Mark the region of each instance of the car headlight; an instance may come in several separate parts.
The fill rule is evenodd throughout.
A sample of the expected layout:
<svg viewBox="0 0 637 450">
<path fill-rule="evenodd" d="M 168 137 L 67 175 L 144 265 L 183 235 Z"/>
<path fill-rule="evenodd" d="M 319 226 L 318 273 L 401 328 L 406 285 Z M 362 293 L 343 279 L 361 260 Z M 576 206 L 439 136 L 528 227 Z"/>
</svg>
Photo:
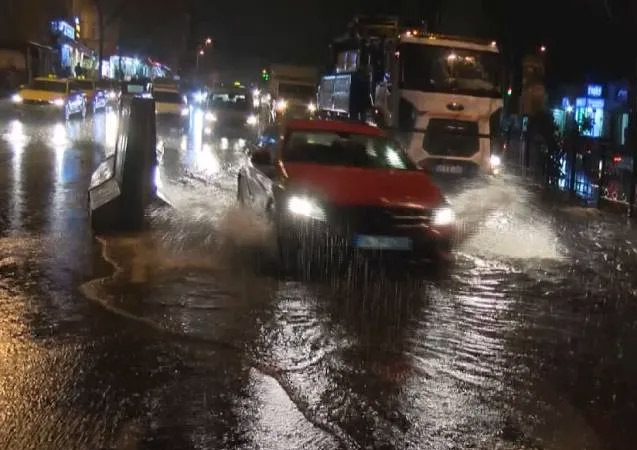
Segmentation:
<svg viewBox="0 0 637 450">
<path fill-rule="evenodd" d="M 253 126 L 257 125 L 258 121 L 258 119 L 256 115 L 252 114 L 247 117 L 246 122 L 248 125 Z"/>
<path fill-rule="evenodd" d="M 189 112 L 189 109 L 187 108 L 183 108 L 181 111 L 181 116 L 183 117 L 188 116 Z"/>
<path fill-rule="evenodd" d="M 447 226 L 453 224 L 455 221 L 455 214 L 453 210 L 449 207 L 442 207 L 435 210 L 433 220 L 433 225 L 438 226 Z"/>
<path fill-rule="evenodd" d="M 53 100 L 52 99 L 51 104 L 52 104 L 57 107 L 63 107 L 65 103 L 64 99 L 60 98 L 58 98 Z"/>
<path fill-rule="evenodd" d="M 113 91 L 109 91 L 107 95 L 108 99 L 113 100 L 117 98 L 117 94 Z"/>
<path fill-rule="evenodd" d="M 296 216 L 308 218 L 323 221 L 327 218 L 324 209 L 314 200 L 308 197 L 300 196 L 292 196 L 288 201 L 288 211 Z"/>
<path fill-rule="evenodd" d="M 308 104 L 307 108 L 310 113 L 315 113 L 317 108 L 315 104 L 311 102 L 311 103 Z"/>
<path fill-rule="evenodd" d="M 491 168 L 496 168 L 500 166 L 501 164 L 501 160 L 500 156 L 496 155 L 491 155 L 490 160 L 490 164 Z"/>
<path fill-rule="evenodd" d="M 205 116 L 206 121 L 211 122 L 216 122 L 217 120 L 217 118 L 215 114 L 211 112 L 207 112 Z"/>
<path fill-rule="evenodd" d="M 276 107 L 277 111 L 282 112 L 286 109 L 288 105 L 287 101 L 283 99 L 279 99 L 276 103 Z"/>
<path fill-rule="evenodd" d="M 12 102 L 18 104 L 23 102 L 23 99 L 21 95 L 16 93 L 11 98 Z"/>
</svg>

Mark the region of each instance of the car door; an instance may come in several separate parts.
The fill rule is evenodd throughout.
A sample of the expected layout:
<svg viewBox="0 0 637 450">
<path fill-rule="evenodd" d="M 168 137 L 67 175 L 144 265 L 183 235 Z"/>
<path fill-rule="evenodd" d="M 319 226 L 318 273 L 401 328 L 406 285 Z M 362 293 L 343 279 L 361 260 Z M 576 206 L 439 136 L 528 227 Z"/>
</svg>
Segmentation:
<svg viewBox="0 0 637 450">
<path fill-rule="evenodd" d="M 273 179 L 275 175 L 275 168 L 272 162 L 272 156 L 273 150 L 270 148 L 262 148 L 256 150 L 252 155 L 247 166 L 247 178 L 248 198 L 253 207 L 260 211 L 265 211 L 268 206 L 272 193 L 272 189 Z"/>
</svg>

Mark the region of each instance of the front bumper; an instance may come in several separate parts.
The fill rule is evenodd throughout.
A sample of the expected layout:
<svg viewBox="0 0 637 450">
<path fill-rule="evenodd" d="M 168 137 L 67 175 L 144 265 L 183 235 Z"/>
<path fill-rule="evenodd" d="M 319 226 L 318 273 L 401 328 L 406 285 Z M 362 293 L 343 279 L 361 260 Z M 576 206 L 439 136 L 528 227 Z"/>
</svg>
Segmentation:
<svg viewBox="0 0 637 450">
<path fill-rule="evenodd" d="M 40 115 L 44 116 L 49 115 L 63 114 L 64 107 L 60 107 L 52 104 L 40 104 L 20 103 L 18 104 L 14 104 L 14 109 L 20 113 L 29 114 Z"/>
<path fill-rule="evenodd" d="M 369 207 L 356 207 L 328 212 L 326 222 L 294 216 L 288 212 L 280 215 L 278 235 L 284 245 L 290 245 L 304 252 L 331 256 L 360 254 L 369 258 L 411 260 L 448 260 L 451 256 L 454 226 L 436 227 L 431 224 L 431 212 L 411 209 L 388 209 Z"/>
</svg>

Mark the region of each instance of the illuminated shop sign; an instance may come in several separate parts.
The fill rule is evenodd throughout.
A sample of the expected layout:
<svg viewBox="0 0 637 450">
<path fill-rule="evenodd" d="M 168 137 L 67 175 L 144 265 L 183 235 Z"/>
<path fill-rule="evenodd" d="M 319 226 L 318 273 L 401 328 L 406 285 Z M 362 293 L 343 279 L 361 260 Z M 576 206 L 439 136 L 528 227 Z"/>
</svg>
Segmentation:
<svg viewBox="0 0 637 450">
<path fill-rule="evenodd" d="M 590 97 L 594 97 L 598 98 L 602 96 L 602 86 L 597 84 L 589 84 L 587 87 L 587 96 Z"/>
<path fill-rule="evenodd" d="M 75 28 L 68 23 L 61 20 L 51 21 L 51 29 L 53 33 L 62 35 L 70 39 L 75 40 L 76 32 Z"/>
</svg>

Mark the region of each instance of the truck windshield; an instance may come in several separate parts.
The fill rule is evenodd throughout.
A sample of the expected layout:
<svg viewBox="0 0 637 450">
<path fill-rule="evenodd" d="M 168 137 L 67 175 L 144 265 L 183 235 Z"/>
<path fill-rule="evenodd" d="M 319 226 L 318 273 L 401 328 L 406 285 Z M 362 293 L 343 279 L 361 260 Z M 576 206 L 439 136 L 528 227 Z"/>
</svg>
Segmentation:
<svg viewBox="0 0 637 450">
<path fill-rule="evenodd" d="M 246 94 L 224 93 L 213 93 L 210 99 L 210 104 L 212 108 L 217 109 L 229 109 L 242 110 L 244 111 L 250 108 L 251 104 L 247 95 Z"/>
<path fill-rule="evenodd" d="M 500 97 L 501 93 L 499 80 L 500 70 L 499 54 L 493 52 L 409 43 L 405 43 L 400 45 L 400 85 L 401 89 L 437 92 L 452 93 L 486 97 Z"/>
<path fill-rule="evenodd" d="M 283 83 L 279 83 L 278 91 L 280 97 L 287 98 L 295 98 L 304 100 L 308 100 L 314 97 L 317 89 L 313 86 L 295 84 Z"/>
<path fill-rule="evenodd" d="M 154 91 L 153 96 L 156 102 L 165 103 L 169 103 L 178 104 L 183 103 L 183 96 L 179 92 L 173 91 Z"/>
<path fill-rule="evenodd" d="M 290 162 L 342 166 L 376 169 L 409 170 L 419 170 L 416 166 L 396 143 L 384 137 L 362 135 L 358 134 L 343 133 L 312 131 L 313 132 L 298 131 L 290 133 L 283 151 L 283 161 Z"/>
</svg>

